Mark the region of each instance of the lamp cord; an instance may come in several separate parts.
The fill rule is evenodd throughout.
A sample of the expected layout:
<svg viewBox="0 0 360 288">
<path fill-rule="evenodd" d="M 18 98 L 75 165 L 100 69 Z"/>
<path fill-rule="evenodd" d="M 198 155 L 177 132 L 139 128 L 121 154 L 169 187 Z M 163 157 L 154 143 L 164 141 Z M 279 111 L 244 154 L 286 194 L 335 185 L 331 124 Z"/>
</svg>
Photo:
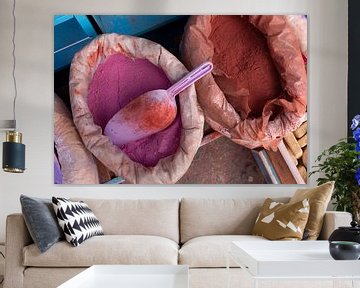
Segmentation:
<svg viewBox="0 0 360 288">
<path fill-rule="evenodd" d="M 0 278 L 0 284 L 2 284 L 4 282 L 4 278 L 3 277 Z M 0 254 L 5 259 L 5 255 L 0 251 Z M 3 275 L 2 275 L 3 276 Z"/>
<path fill-rule="evenodd" d="M 16 0 L 13 0 L 12 14 L 13 18 L 13 29 L 12 40 L 13 48 L 12 52 L 13 62 L 12 76 L 13 80 L 15 95 L 14 93 L 13 106 L 13 119 L 15 122 L 15 131 L 16 129 L 16 110 L 17 90 L 17 84 L 15 75 L 16 61 L 15 51 L 16 47 L 15 41 L 16 29 L 16 17 L 15 12 L 16 4 Z"/>
</svg>

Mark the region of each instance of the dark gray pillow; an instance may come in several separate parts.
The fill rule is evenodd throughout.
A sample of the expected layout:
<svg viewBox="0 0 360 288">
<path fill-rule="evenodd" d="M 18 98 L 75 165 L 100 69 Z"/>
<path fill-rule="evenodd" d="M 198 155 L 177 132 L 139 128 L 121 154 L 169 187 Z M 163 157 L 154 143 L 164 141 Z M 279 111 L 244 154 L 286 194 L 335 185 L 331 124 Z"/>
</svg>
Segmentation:
<svg viewBox="0 0 360 288">
<path fill-rule="evenodd" d="M 58 223 L 53 207 L 51 199 L 42 199 L 21 195 L 20 198 L 23 216 L 25 220 L 26 225 L 32 238 L 34 242 L 42 253 L 46 251 L 58 241 L 64 238 L 63 232 Z"/>
</svg>

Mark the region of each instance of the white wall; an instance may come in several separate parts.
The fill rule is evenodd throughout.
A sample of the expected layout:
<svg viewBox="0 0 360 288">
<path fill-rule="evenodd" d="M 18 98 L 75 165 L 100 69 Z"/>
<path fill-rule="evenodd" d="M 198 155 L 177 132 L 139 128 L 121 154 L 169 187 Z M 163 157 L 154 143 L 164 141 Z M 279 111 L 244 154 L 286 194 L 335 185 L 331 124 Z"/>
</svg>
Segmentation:
<svg viewBox="0 0 360 288">
<path fill-rule="evenodd" d="M 76 1 L 70 0 L 53 1 L 49 0 L 17 0 L 17 33 L 16 40 L 17 48 L 18 112 L 19 129 L 23 132 L 27 151 L 27 170 L 22 176 L 0 172 L 0 242 L 4 240 L 6 215 L 10 213 L 20 211 L 19 198 L 20 193 L 41 197 L 49 197 L 53 195 L 90 197 L 95 198 L 157 198 L 180 197 L 241 197 L 288 196 L 295 190 L 295 186 L 244 185 L 212 186 L 118 186 L 114 187 L 92 186 L 80 186 L 66 187 L 53 185 L 53 21 L 53 15 L 64 13 L 105 14 L 202 14 L 263 14 L 304 13 L 309 15 L 310 43 L 309 80 L 310 156 L 311 161 L 324 148 L 346 135 L 346 113 L 347 97 L 346 84 L 347 62 L 347 0 L 251 0 L 223 1 L 211 0 L 205 1 L 147 0 L 123 0 L 119 1 L 89 0 Z M 12 29 L 11 0 L 0 0 L 0 119 L 12 119 L 11 105 L 13 90 L 11 75 L 11 33 Z M 0 139 L 5 139 L 2 132 Z"/>
</svg>

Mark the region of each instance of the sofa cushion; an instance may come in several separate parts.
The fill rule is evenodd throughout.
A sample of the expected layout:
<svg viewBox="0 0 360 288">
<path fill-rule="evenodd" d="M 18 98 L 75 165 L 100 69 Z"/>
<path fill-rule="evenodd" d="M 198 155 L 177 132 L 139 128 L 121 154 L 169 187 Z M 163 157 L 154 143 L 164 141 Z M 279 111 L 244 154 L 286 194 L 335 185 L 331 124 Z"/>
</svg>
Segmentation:
<svg viewBox="0 0 360 288">
<path fill-rule="evenodd" d="M 99 221 L 91 210 L 86 203 L 79 201 L 71 201 L 67 199 L 58 197 L 52 197 L 53 206 L 60 226 L 64 232 L 66 240 L 74 246 L 78 246 L 88 239 L 95 236 L 103 235 L 103 230 L 101 226 Z"/>
<path fill-rule="evenodd" d="M 179 243 L 179 199 L 141 199 L 137 200 L 119 199 L 84 199 L 76 198 L 72 200 L 80 200 L 85 202 L 93 212 L 99 220 L 102 226 L 105 235 L 151 235 L 165 237 Z"/>
<path fill-rule="evenodd" d="M 180 213 L 181 244 L 195 237 L 210 235 L 250 235 L 260 209 L 263 203 L 264 199 L 208 199 L 185 198 L 181 200 Z M 289 201 L 285 198 L 279 199 L 279 201 Z"/>
<path fill-rule="evenodd" d="M 261 236 L 271 240 L 302 240 L 305 228 L 309 215 L 310 208 L 308 198 L 295 203 L 289 203 L 285 204 L 268 198 L 265 201 L 263 206 L 260 211 L 252 232 L 253 235 Z"/>
<path fill-rule="evenodd" d="M 34 242 L 38 247 L 41 252 L 44 252 L 57 242 L 64 238 L 64 234 L 58 223 L 53 207 L 51 199 L 43 199 L 21 195 L 20 200 L 23 216 L 27 227 L 30 234 Z"/>
<path fill-rule="evenodd" d="M 185 243 L 179 251 L 179 264 L 185 265 L 189 265 L 191 267 L 201 268 L 212 267 L 218 268 L 222 267 L 226 267 L 227 263 L 227 258 L 230 247 L 232 241 L 269 241 L 262 237 L 247 235 L 216 235 L 214 236 L 203 236 L 192 239 Z M 231 267 L 240 267 L 231 259 L 230 264 Z"/>
<path fill-rule="evenodd" d="M 165 264 L 176 265 L 178 261 L 178 244 L 171 240 L 163 237 L 155 236 L 127 235 L 105 235 L 103 236 L 96 236 L 88 240 L 76 248 L 67 242 L 63 241 L 57 243 L 50 249 L 42 254 L 40 252 L 34 244 L 24 247 L 23 254 L 23 261 L 25 266 L 46 267 L 86 267 L 98 264 L 141 264 L 145 265 L 152 264 Z"/>
<path fill-rule="evenodd" d="M 313 188 L 303 189 L 298 189 L 295 193 L 293 197 L 291 198 L 289 203 L 294 203 L 305 199 L 309 199 L 310 207 L 309 217 L 305 229 L 304 235 L 307 234 L 304 240 L 316 240 L 320 234 L 323 224 L 324 216 L 332 195 L 335 181 L 331 181 L 323 184 L 319 186 Z"/>
</svg>

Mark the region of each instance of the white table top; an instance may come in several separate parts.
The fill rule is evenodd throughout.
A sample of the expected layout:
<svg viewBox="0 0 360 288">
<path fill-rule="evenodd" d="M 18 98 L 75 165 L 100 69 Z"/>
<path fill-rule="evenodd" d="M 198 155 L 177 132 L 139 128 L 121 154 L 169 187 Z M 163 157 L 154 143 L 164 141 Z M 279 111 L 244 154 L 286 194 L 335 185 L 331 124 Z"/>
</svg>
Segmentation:
<svg viewBox="0 0 360 288">
<path fill-rule="evenodd" d="M 329 245 L 328 241 L 263 241 L 259 242 L 249 241 L 237 241 L 232 243 L 230 252 L 235 261 L 241 266 L 246 268 L 253 276 L 260 277 L 272 277 L 276 278 L 291 277 L 350 277 L 360 277 L 360 260 L 348 261 L 339 261 L 333 259 L 329 252 Z"/>
<path fill-rule="evenodd" d="M 101 287 L 112 288 L 118 287 L 125 288 L 188 288 L 188 266 L 180 265 L 94 265 L 74 277 L 58 287 L 59 288 L 97 288 Z"/>
</svg>

